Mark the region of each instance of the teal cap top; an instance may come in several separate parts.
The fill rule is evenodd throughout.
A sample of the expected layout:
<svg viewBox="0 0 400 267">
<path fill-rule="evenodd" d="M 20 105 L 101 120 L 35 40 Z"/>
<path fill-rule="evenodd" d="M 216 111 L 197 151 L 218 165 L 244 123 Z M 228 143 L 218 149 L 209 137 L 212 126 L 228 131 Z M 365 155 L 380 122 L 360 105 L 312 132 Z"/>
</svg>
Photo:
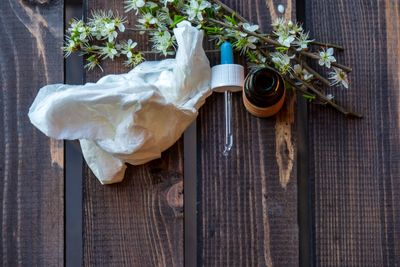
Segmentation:
<svg viewBox="0 0 400 267">
<path fill-rule="evenodd" d="M 232 44 L 229 42 L 225 41 L 221 46 L 220 48 L 221 58 L 221 64 L 233 64 L 233 51 Z"/>
</svg>

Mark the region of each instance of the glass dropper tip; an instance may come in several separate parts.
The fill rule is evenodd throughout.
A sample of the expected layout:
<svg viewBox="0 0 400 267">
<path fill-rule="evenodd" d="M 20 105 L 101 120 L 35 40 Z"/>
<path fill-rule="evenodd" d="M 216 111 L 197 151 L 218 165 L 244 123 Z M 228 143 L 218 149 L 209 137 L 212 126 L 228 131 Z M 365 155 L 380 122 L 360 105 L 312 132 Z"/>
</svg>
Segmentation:
<svg viewBox="0 0 400 267">
<path fill-rule="evenodd" d="M 225 141 L 223 153 L 224 156 L 228 156 L 233 146 L 232 122 L 232 92 L 226 90 L 224 94 L 225 110 Z M 221 52 L 221 65 L 228 64 L 233 64 L 233 51 L 232 44 L 229 42 L 224 42 L 221 46 L 220 50 Z"/>
</svg>

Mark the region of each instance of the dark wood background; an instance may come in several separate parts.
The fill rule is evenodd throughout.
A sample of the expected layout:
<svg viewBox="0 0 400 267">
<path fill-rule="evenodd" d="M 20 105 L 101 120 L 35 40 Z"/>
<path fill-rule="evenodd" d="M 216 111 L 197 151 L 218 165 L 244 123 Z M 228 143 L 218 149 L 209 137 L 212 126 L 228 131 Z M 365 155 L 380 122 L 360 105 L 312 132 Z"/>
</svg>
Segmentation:
<svg viewBox="0 0 400 267">
<path fill-rule="evenodd" d="M 27 113 L 39 88 L 47 84 L 63 81 L 63 55 L 60 48 L 63 44 L 63 1 L 0 1 L 0 88 L 0 115 L 1 119 L 0 144 L 0 196 L 1 202 L 0 209 L 1 215 L 0 220 L 2 228 L 0 239 L 0 266 L 55 266 L 64 264 L 64 215 L 63 142 L 49 139 L 37 130 L 30 124 Z"/>
<path fill-rule="evenodd" d="M 336 97 L 364 114 L 364 120 L 346 120 L 331 110 L 323 110 L 317 107 L 310 107 L 309 120 L 310 176 L 314 186 L 314 197 L 313 201 L 314 221 L 315 258 L 317 266 L 400 266 L 400 101 L 400 64 L 400 47 L 399 43 L 400 31 L 400 1 L 395 0 L 379 1 L 365 1 L 361 0 L 345 1 L 314 0 L 306 1 L 307 25 L 313 36 L 343 44 L 347 49 L 339 59 L 355 69 L 350 77 L 351 89 L 335 91 Z"/>
<path fill-rule="evenodd" d="M 223 95 L 216 93 L 211 96 L 201 111 L 197 122 L 198 134 L 198 167 L 199 219 L 198 217 L 199 234 L 198 238 L 199 264 L 206 266 L 270 266 L 277 264 L 284 266 L 298 266 L 298 242 L 297 209 L 296 140 L 294 97 L 289 98 L 284 109 L 277 118 L 259 119 L 250 115 L 243 106 L 240 94 L 233 94 L 234 139 L 234 149 L 228 158 L 221 154 L 224 141 L 224 120 L 223 116 L 224 104 Z M 269 25 L 278 15 L 276 9 L 278 1 L 243 1 L 223 1 L 253 22 L 259 24 L 263 31 L 271 30 Z M 285 18 L 291 18 L 295 15 L 294 1 L 280 1 L 286 8 Z M 212 64 L 218 64 L 219 58 L 214 54 L 209 56 Z"/>
<path fill-rule="evenodd" d="M 399 112 L 400 87 L 399 0 L 348 1 L 316 0 L 295 1 L 225 0 L 227 4 L 267 31 L 272 20 L 278 17 L 277 4 L 285 5 L 285 18 L 300 18 L 316 39 L 343 44 L 347 49 L 338 58 L 355 69 L 350 77 L 352 87 L 348 90 L 336 89 L 332 92 L 336 98 L 364 114 L 363 120 L 348 120 L 328 107 L 310 106 L 306 117 L 297 115 L 305 112 L 292 96 L 277 118 L 259 119 L 249 116 L 241 103 L 241 95 L 234 95 L 235 145 L 232 155 L 227 159 L 221 153 L 223 138 L 223 95 L 215 94 L 208 99 L 197 121 L 197 265 L 202 266 L 303 266 L 308 255 L 313 266 L 400 266 L 400 157 Z M 61 51 L 63 32 L 63 0 L 33 0 L 29 1 L 0 1 L 0 83 L 1 89 L 0 174 L 1 224 L 0 261 L 3 266 L 64 266 L 64 154 L 62 142 L 48 139 L 31 125 L 26 114 L 39 88 L 48 83 L 64 82 L 63 57 Z M 184 179 L 184 143 L 181 139 L 159 159 L 143 166 L 129 167 L 123 183 L 102 187 L 87 167 L 83 166 L 82 232 L 83 248 L 82 266 L 180 266 L 184 265 Z M 83 6 L 86 13 L 98 8 L 118 10 L 122 14 L 123 1 L 87 0 Z M 95 81 L 104 74 L 127 72 L 118 62 L 106 64 L 103 72 L 86 73 L 86 81 Z M 148 40 L 129 31 L 124 34 L 138 40 L 144 49 Z M 302 213 L 311 213 L 309 228 L 302 224 Z M 213 65 L 219 62 L 216 54 L 208 54 Z M 301 190 L 309 190 L 312 194 L 307 207 L 307 195 Z M 135 24 L 135 16 L 129 15 L 130 26 Z M 309 243 L 304 238 L 304 232 L 308 235 Z M 303 248 L 311 243 L 311 250 Z"/>
</svg>

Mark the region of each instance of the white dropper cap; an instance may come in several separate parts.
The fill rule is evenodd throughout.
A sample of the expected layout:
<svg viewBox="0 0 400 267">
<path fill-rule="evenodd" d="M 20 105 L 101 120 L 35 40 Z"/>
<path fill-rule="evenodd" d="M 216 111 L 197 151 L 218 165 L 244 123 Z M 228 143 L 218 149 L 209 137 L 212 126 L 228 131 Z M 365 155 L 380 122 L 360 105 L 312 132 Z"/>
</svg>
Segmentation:
<svg viewBox="0 0 400 267">
<path fill-rule="evenodd" d="M 233 64 L 233 51 L 231 43 L 225 41 L 221 46 L 221 64 L 216 66 L 212 67 L 212 72 L 211 87 L 213 91 L 218 92 L 223 92 L 228 91 L 233 92 L 237 92 L 242 90 L 244 82 L 244 70 L 243 66 L 237 64 Z"/>
</svg>

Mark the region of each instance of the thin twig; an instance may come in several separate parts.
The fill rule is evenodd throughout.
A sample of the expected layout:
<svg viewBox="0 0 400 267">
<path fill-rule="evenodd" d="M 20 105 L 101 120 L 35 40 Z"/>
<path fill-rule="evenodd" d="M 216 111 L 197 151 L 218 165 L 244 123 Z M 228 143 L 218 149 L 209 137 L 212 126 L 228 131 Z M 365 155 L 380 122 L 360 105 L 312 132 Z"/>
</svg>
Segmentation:
<svg viewBox="0 0 400 267">
<path fill-rule="evenodd" d="M 344 51 L 344 47 L 341 46 L 336 44 L 326 43 L 316 41 L 312 41 L 311 43 L 310 41 L 310 44 L 324 47 L 330 47 L 338 49 L 336 50 Z"/>
<path fill-rule="evenodd" d="M 249 31 L 243 28 L 236 26 L 230 25 L 226 23 L 216 20 L 212 18 L 208 18 L 207 20 L 216 24 L 218 24 L 222 26 L 236 30 L 241 31 L 247 34 L 258 38 L 266 42 L 275 46 L 282 46 L 280 43 L 274 40 L 267 37 L 254 32 Z"/>
<path fill-rule="evenodd" d="M 336 103 L 330 99 L 325 95 L 317 89 L 311 84 L 305 81 L 304 81 L 296 75 L 294 74 L 292 74 L 296 79 L 302 83 L 309 89 L 314 93 L 321 99 L 336 109 L 340 112 L 347 116 L 351 116 L 359 118 L 362 118 L 362 115 L 348 110 Z"/>
<path fill-rule="evenodd" d="M 160 54 L 160 52 L 158 51 L 140 51 L 140 53 L 147 54 Z M 218 49 L 211 49 L 209 50 L 204 50 L 205 53 L 217 53 L 221 51 Z M 174 52 L 176 51 L 172 51 L 170 52 Z"/>
<path fill-rule="evenodd" d="M 289 79 L 285 79 L 286 82 L 290 84 L 290 85 L 303 93 L 303 94 L 308 95 L 312 95 L 313 97 L 317 97 L 316 95 L 307 91 L 307 87 L 303 86 L 305 85 L 299 86 L 297 86 L 294 82 Z"/>
<path fill-rule="evenodd" d="M 211 1 L 220 6 L 227 12 L 231 14 L 235 14 L 236 17 L 243 23 L 248 23 L 248 21 L 238 13 L 235 10 L 231 9 L 231 8 L 220 1 L 218 0 L 211 0 Z"/>
<path fill-rule="evenodd" d="M 268 50 L 259 49 L 258 50 L 264 57 L 268 58 L 269 56 L 268 52 L 266 51 Z"/>
<path fill-rule="evenodd" d="M 157 29 L 147 29 L 133 28 L 125 28 L 126 30 L 131 31 L 142 31 L 146 32 L 157 31 Z"/>
<path fill-rule="evenodd" d="M 332 86 L 331 85 L 330 81 L 325 78 L 316 71 L 309 66 L 306 62 L 301 60 L 297 57 L 295 57 L 294 60 L 298 63 L 311 74 L 323 83 L 328 86 Z"/>
<path fill-rule="evenodd" d="M 349 67 L 338 63 L 336 62 L 331 62 L 331 65 L 341 69 L 347 72 L 351 72 L 352 70 L 353 69 Z M 300 51 L 300 54 L 308 57 L 314 59 L 319 60 L 320 58 L 321 57 L 316 54 L 304 51 Z"/>
</svg>

